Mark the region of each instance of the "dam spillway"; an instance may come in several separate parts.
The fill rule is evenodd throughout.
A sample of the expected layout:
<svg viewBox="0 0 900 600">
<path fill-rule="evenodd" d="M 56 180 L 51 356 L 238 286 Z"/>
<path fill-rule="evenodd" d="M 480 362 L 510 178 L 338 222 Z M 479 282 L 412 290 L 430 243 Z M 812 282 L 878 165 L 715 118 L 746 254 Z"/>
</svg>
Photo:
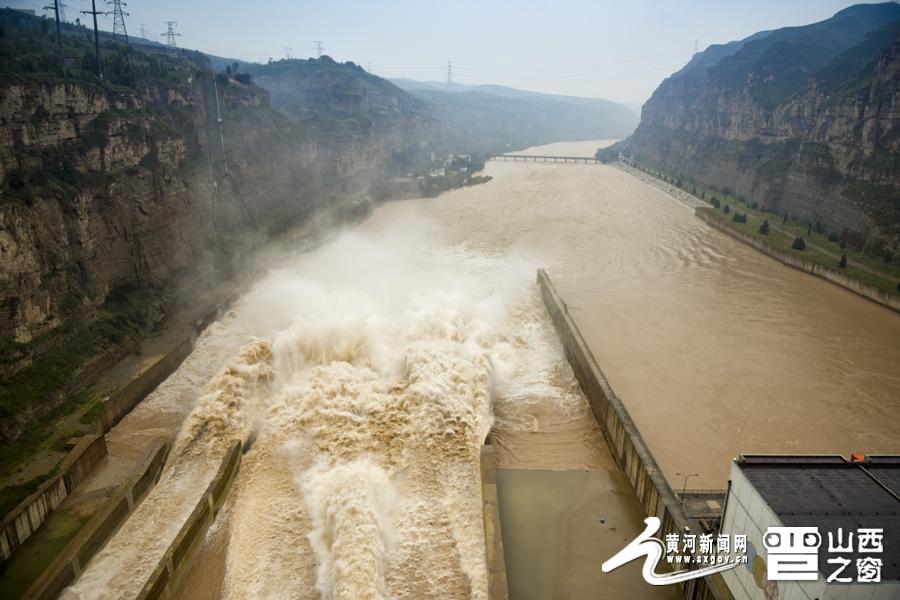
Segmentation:
<svg viewBox="0 0 900 600">
<path fill-rule="evenodd" d="M 203 335 L 182 367 L 112 432 L 111 444 L 161 431 L 180 431 L 166 475 L 109 546 L 108 558 L 94 561 L 71 593 L 76 597 L 121 597 L 132 590 L 118 573 L 149 573 L 171 535 L 159 522 L 178 523 L 194 504 L 224 451 L 216 441 L 234 435 L 249 445 L 231 496 L 208 536 L 202 562 L 181 589 L 213 589 L 225 597 L 293 597 L 298 589 L 328 597 L 487 597 L 478 464 L 481 441 L 491 428 L 499 465 L 498 488 L 527 489 L 528 471 L 608 473 L 612 490 L 617 468 L 561 351 L 534 284 L 535 268 L 546 265 L 590 347 L 631 413 L 666 477 L 688 469 L 702 474 L 692 485 L 722 487 L 730 458 L 740 452 L 896 452 L 900 425 L 888 418 L 900 397 L 898 317 L 847 292 L 787 269 L 710 229 L 662 192 L 608 166 L 497 163 L 487 165 L 494 181 L 429 200 L 400 201 L 380 207 L 366 222 L 306 255 L 288 256 Z M 624 509 L 610 518 L 634 529 L 636 515 Z M 559 144 L 557 151 L 576 155 L 581 148 Z M 567 585 L 589 585 L 574 574 Z"/>
</svg>

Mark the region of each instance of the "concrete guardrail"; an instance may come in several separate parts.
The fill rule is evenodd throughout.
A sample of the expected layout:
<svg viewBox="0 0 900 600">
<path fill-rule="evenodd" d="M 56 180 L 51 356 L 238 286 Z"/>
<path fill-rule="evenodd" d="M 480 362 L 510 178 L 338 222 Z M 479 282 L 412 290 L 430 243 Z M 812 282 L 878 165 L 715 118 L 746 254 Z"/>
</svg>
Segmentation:
<svg viewBox="0 0 900 600">
<path fill-rule="evenodd" d="M 242 454 L 242 446 L 240 441 L 236 440 L 232 444 L 222 461 L 219 470 L 174 539 L 138 595 L 138 600 L 149 600 L 163 597 L 168 587 L 189 560 L 191 552 L 213 522 L 226 499 L 231 485 L 240 465 Z"/>
<path fill-rule="evenodd" d="M 681 534 L 685 528 L 696 529 L 682 509 L 679 499 L 669 485 L 626 408 L 611 387 L 546 272 L 539 268 L 537 278 L 542 298 L 578 382 L 600 426 L 614 460 L 628 479 L 645 515 L 659 517 L 661 524 L 660 538 L 671 533 Z M 719 574 L 699 580 L 685 582 L 683 598 L 694 600 L 708 598 L 728 599 L 732 597 Z"/>
<path fill-rule="evenodd" d="M 25 593 L 22 600 L 51 600 L 59 595 L 67 586 L 71 585 L 78 579 L 92 557 L 96 555 L 106 544 L 159 479 L 172 443 L 164 439 L 157 442 L 152 448 L 131 477 L 122 484 L 105 506 L 92 516 Z"/>
</svg>

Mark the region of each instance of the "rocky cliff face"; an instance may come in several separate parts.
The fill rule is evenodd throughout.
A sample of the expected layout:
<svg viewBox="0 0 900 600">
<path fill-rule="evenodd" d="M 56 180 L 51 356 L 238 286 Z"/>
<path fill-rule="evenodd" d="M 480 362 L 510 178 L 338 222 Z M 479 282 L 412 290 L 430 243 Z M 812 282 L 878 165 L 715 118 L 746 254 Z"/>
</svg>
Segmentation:
<svg viewBox="0 0 900 600">
<path fill-rule="evenodd" d="M 695 57 L 684 69 L 663 82 L 643 108 L 641 124 L 632 137 L 605 154 L 621 153 L 638 161 L 704 184 L 729 189 L 779 213 L 786 211 L 862 242 L 896 247 L 900 242 L 900 78 L 900 6 L 893 4 L 854 6 L 821 23 L 758 34 L 744 41 L 713 47 Z"/>
<path fill-rule="evenodd" d="M 368 185 L 391 159 L 391 153 L 415 144 L 427 127 L 413 119 L 363 135 L 349 134 L 320 141 L 269 107 L 265 91 L 232 82 L 221 90 L 225 161 L 214 114 L 210 114 L 212 83 L 200 75 L 184 90 L 145 89 L 135 94 L 114 94 L 80 83 L 45 84 L 13 82 L 0 86 L 0 104 L 4 118 L 0 128 L 0 184 L 5 188 L 0 201 L 0 285 L 5 310 L 0 311 L 0 334 L 24 343 L 56 327 L 74 309 L 101 305 L 114 287 L 126 285 L 160 285 L 211 251 L 215 239 L 265 231 L 285 220 L 303 217 L 336 195 L 365 195 Z"/>
<path fill-rule="evenodd" d="M 433 134 L 433 123 L 410 112 L 399 112 L 365 130 L 333 130 L 314 118 L 298 124 L 270 107 L 268 91 L 202 70 L 190 67 L 177 85 L 149 85 L 115 89 L 82 81 L 40 81 L 0 76 L 0 329 L 3 394 L 10 395 L 19 383 L 12 378 L 46 350 L 53 350 L 98 320 L 124 318 L 105 310 L 113 302 L 122 302 L 146 290 L 159 290 L 188 285 L 200 291 L 233 274 L 241 258 L 278 231 L 320 210 L 341 205 L 351 212 L 367 205 L 373 186 L 387 177 L 394 155 L 416 149 Z M 28 385 L 36 398 L 2 398 L 0 439 L 14 437 L 23 426 L 63 399 Z M 60 382 L 72 380 L 83 366 L 61 365 Z M 42 406 L 17 415 L 11 413 L 34 400 Z M 156 300 L 152 310 L 159 314 L 168 310 L 164 300 Z M 222 114 L 221 135 L 216 101 Z"/>
</svg>

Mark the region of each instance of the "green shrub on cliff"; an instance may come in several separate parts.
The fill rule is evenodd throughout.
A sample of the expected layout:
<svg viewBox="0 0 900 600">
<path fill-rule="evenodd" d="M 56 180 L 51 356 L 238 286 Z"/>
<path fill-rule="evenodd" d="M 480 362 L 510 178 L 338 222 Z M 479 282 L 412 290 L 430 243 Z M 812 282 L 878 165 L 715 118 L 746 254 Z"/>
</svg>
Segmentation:
<svg viewBox="0 0 900 600">
<path fill-rule="evenodd" d="M 846 254 L 842 254 L 841 258 L 838 264 L 839 268 L 844 269 L 846 269 L 847 265 L 847 259 Z"/>
<path fill-rule="evenodd" d="M 762 222 L 759 228 L 759 233 L 763 235 L 767 235 L 769 234 L 770 226 L 768 221 L 767 219 Z"/>
<path fill-rule="evenodd" d="M 802 239 L 804 238 L 796 237 L 792 245 L 793 250 L 804 250 L 806 245 L 804 240 Z"/>
</svg>

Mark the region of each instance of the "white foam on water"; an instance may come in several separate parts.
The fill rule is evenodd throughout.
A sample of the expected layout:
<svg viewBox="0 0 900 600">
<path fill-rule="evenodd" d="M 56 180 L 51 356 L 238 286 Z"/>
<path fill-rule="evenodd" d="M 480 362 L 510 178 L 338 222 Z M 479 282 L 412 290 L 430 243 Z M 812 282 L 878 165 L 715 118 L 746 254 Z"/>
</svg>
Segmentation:
<svg viewBox="0 0 900 600">
<path fill-rule="evenodd" d="M 184 422 L 162 480 L 73 589 L 73 597 L 126 597 L 142 584 L 209 481 L 232 438 L 250 443 L 222 519 L 227 519 L 229 536 L 223 590 L 227 598 L 293 598 L 318 593 L 323 599 L 487 598 L 487 586 L 479 467 L 480 449 L 494 421 L 494 403 L 506 417 L 505 428 L 529 430 L 539 415 L 517 420 L 512 405 L 559 403 L 556 412 L 566 416 L 580 399 L 570 391 L 571 373 L 559 373 L 560 356 L 535 289 L 533 261 L 510 255 L 485 256 L 463 247 L 442 245 L 438 229 L 423 219 L 398 219 L 381 229 L 347 232 L 310 254 L 300 256 L 263 277 L 228 316 L 227 332 L 237 339 L 252 339 L 210 384 Z M 117 573 L 126 573 L 138 583 L 127 585 Z M 153 537 L 152 548 L 140 540 Z"/>
</svg>

